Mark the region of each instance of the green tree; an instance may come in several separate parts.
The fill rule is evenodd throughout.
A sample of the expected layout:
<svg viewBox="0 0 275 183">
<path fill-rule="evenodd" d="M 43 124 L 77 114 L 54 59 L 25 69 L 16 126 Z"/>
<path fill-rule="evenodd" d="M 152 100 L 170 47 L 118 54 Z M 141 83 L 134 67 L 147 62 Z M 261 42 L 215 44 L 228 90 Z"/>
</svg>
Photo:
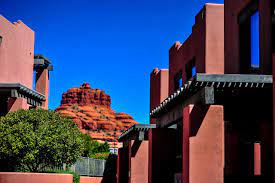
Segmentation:
<svg viewBox="0 0 275 183">
<path fill-rule="evenodd" d="M 108 153 L 109 151 L 109 144 L 107 142 L 103 143 L 104 144 L 98 142 L 98 141 L 92 139 L 89 135 L 85 134 L 82 135 L 84 142 L 84 146 L 85 146 L 83 154 L 84 157 L 90 157 L 94 158 L 97 153 Z"/>
<path fill-rule="evenodd" d="M 56 166 L 60 166 L 64 163 L 69 165 L 74 163 L 82 154 L 84 149 L 82 136 L 74 122 L 67 118 L 61 117 L 57 112 L 40 109 L 36 110 L 21 110 L 9 113 L 5 116 L 0 118 L 0 163 L 2 171 L 8 170 L 9 171 L 14 171 L 18 170 L 36 172 L 45 167 Z"/>
</svg>

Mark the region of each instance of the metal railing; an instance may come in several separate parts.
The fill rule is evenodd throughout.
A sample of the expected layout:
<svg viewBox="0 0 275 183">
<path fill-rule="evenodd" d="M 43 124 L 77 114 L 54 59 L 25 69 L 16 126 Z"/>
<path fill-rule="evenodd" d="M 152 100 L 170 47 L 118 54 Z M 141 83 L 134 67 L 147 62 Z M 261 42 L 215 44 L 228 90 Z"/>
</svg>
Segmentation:
<svg viewBox="0 0 275 183">
<path fill-rule="evenodd" d="M 99 177 L 103 176 L 103 175 L 105 168 L 106 160 L 95 159 L 86 157 L 81 157 L 73 166 L 72 164 L 71 170 L 79 174 L 79 175 L 86 176 L 92 176 Z"/>
</svg>

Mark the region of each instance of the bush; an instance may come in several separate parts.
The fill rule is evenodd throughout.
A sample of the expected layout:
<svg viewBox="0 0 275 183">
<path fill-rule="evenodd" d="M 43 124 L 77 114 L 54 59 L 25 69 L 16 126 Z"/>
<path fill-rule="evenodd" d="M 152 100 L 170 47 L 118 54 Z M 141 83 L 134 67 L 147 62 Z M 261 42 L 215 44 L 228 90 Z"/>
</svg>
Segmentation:
<svg viewBox="0 0 275 183">
<path fill-rule="evenodd" d="M 72 174 L 73 176 L 73 183 L 80 183 L 80 175 L 77 173 L 72 171 L 66 170 L 46 170 L 48 171 L 44 171 L 40 173 L 52 173 L 67 174 Z"/>
<path fill-rule="evenodd" d="M 82 136 L 74 122 L 67 118 L 61 117 L 57 112 L 40 109 L 36 110 L 21 110 L 9 113 L 5 116 L 0 118 L 0 170 L 5 171 L 24 171 L 37 172 L 41 170 L 45 167 L 62 166 L 63 163 L 70 165 L 74 163 L 82 154 L 84 149 Z"/>
<path fill-rule="evenodd" d="M 98 156 L 101 160 L 103 156 L 99 155 L 95 155 L 98 153 L 108 153 L 109 155 L 109 144 L 106 142 L 102 144 L 97 141 L 92 139 L 89 135 L 85 134 L 83 134 L 82 137 L 84 141 L 84 149 L 83 156 L 85 157 L 89 157 L 94 158 Z M 105 158 L 105 155 L 104 156 Z"/>
<path fill-rule="evenodd" d="M 110 153 L 108 152 L 103 152 L 101 153 L 96 153 L 91 155 L 90 158 L 99 159 L 105 160 L 109 157 Z"/>
</svg>

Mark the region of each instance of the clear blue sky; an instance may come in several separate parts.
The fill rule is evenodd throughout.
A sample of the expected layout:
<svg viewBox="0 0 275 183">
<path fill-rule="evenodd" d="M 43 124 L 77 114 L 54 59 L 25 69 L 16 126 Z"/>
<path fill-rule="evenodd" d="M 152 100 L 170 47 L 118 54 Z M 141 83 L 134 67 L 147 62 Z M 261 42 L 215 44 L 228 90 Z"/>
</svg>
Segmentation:
<svg viewBox="0 0 275 183">
<path fill-rule="evenodd" d="M 105 90 L 112 98 L 112 107 L 118 112 L 125 112 L 131 115 L 141 123 L 148 123 L 149 119 L 149 75 L 153 68 L 168 68 L 168 51 L 172 44 L 178 40 L 182 42 L 186 39 L 191 32 L 191 29 L 194 22 L 194 17 L 207 1 L 202 0 L 128 0 L 11 0 L 0 0 L 0 13 L 11 21 L 21 20 L 35 31 L 36 35 L 35 42 L 35 53 L 41 53 L 52 60 L 55 70 L 51 73 L 50 108 L 55 109 L 60 103 L 62 93 L 74 86 L 78 86 L 85 81 L 90 83 L 92 87 Z M 218 3 L 223 3 L 223 0 L 212 0 L 209 2 Z"/>
</svg>

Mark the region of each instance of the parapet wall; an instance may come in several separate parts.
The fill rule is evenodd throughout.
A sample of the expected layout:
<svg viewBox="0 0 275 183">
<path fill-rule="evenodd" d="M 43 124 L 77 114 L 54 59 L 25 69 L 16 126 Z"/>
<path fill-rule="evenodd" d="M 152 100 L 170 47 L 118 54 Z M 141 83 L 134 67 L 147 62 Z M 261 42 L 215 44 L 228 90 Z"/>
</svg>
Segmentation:
<svg viewBox="0 0 275 183">
<path fill-rule="evenodd" d="M 0 183 L 73 183 L 73 176 L 70 174 L 60 174 L 42 173 L 30 173 L 12 172 L 0 172 Z"/>
</svg>

